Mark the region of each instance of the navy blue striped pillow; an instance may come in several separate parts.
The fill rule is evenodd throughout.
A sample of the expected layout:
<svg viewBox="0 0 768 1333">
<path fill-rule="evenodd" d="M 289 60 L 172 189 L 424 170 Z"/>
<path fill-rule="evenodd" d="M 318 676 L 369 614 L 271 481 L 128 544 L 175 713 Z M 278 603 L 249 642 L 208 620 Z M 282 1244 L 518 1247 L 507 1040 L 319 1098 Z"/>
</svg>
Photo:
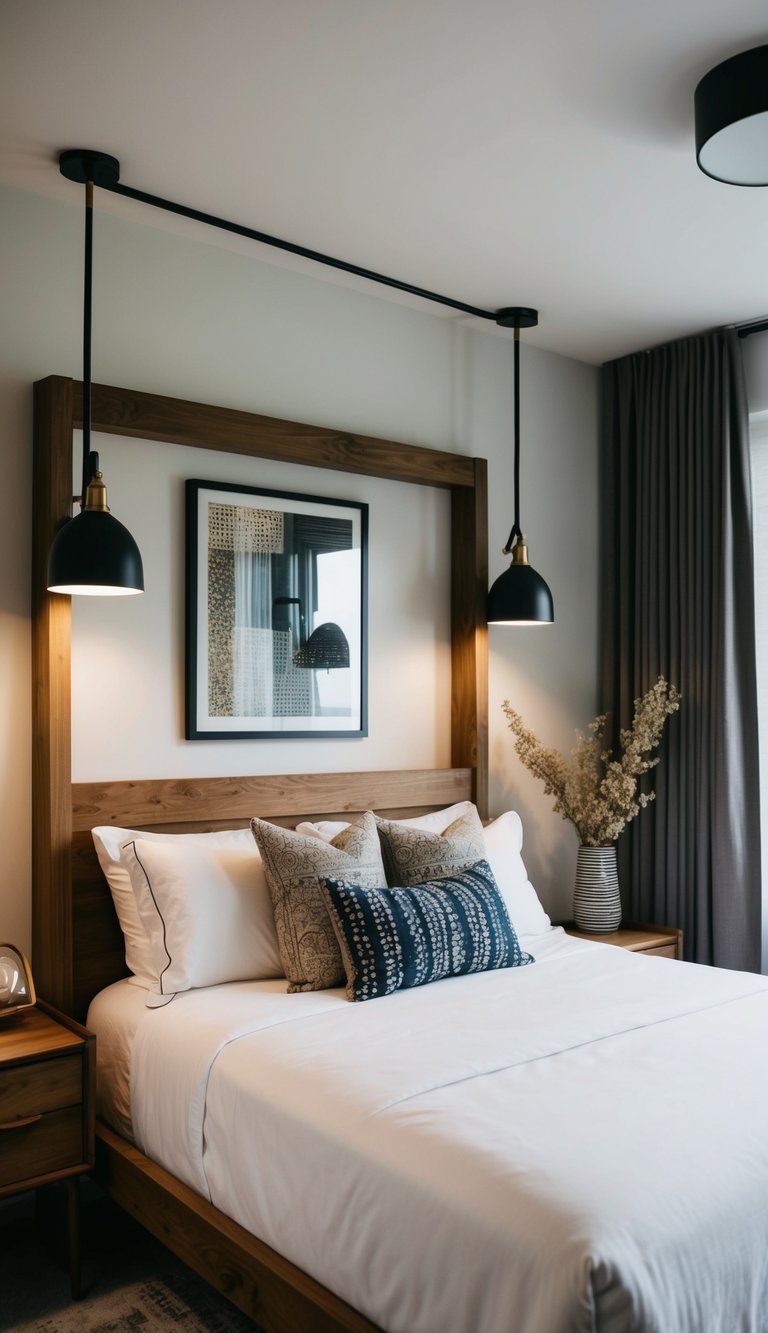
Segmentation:
<svg viewBox="0 0 768 1333">
<path fill-rule="evenodd" d="M 458 874 L 408 887 L 363 887 L 341 879 L 324 879 L 324 894 L 339 941 L 347 977 L 347 995 L 350 1000 L 361 1001 L 387 995 L 397 990 L 426 984 L 443 978 L 494 969 L 526 965 L 536 961 L 523 951 L 488 863 L 482 860 Z"/>
</svg>

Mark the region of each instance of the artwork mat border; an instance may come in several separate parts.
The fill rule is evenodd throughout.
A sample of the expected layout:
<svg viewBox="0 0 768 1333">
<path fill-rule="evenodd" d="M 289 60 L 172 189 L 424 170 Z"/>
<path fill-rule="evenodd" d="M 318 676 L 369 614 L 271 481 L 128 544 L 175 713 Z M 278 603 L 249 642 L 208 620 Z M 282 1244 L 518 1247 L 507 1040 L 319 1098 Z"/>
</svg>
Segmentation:
<svg viewBox="0 0 768 1333">
<path fill-rule="evenodd" d="M 294 740 L 360 739 L 368 736 L 367 664 L 368 630 L 368 531 L 369 507 L 366 502 L 251 486 L 244 484 L 189 478 L 185 480 L 185 740 L 242 740 L 253 739 Z M 207 683 L 207 670 L 200 666 L 200 657 L 208 653 L 204 645 L 201 654 L 199 604 L 200 516 L 199 495 L 204 490 L 263 497 L 353 511 L 357 511 L 360 537 L 360 665 L 358 686 L 359 708 L 359 725 L 346 728 L 247 728 L 238 726 L 214 729 L 200 726 L 199 697 L 204 694 L 200 687 L 201 673 Z"/>
</svg>

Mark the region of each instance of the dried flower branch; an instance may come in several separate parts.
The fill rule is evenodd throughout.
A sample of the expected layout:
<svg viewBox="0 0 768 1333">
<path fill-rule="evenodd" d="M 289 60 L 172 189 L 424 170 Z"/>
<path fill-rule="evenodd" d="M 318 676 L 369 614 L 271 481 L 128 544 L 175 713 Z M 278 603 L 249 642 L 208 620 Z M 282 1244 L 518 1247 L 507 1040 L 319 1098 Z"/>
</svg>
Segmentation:
<svg viewBox="0 0 768 1333">
<path fill-rule="evenodd" d="M 600 715 L 589 725 L 588 735 L 578 730 L 570 764 L 557 749 L 544 747 L 507 700 L 502 706 L 515 739 L 515 749 L 519 758 L 532 773 L 543 781 L 546 794 L 554 796 L 554 809 L 573 824 L 583 845 L 595 847 L 608 845 L 616 840 L 629 822 L 655 797 L 655 792 L 640 792 L 640 778 L 660 761 L 651 755 L 659 744 L 667 717 L 679 709 L 680 693 L 661 676 L 653 687 L 634 703 L 632 727 L 620 731 L 621 754 L 617 759 L 605 746 L 606 715 Z"/>
</svg>

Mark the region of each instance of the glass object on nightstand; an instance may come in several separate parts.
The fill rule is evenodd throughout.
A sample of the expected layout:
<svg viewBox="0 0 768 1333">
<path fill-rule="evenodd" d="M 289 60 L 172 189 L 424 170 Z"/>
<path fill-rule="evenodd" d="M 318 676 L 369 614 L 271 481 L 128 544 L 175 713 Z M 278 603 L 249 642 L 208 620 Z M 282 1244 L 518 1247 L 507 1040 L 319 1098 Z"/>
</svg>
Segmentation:
<svg viewBox="0 0 768 1333">
<path fill-rule="evenodd" d="M 9 943 L 0 943 L 0 1019 L 34 1006 L 36 1002 L 36 995 L 29 962 L 21 950 Z"/>
</svg>

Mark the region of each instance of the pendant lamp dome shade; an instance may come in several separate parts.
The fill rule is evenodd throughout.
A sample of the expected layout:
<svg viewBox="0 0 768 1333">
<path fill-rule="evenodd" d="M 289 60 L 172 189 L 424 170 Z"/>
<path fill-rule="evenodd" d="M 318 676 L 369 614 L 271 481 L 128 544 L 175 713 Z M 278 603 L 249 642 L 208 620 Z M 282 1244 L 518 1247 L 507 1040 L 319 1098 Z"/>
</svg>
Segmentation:
<svg viewBox="0 0 768 1333">
<path fill-rule="evenodd" d="M 503 553 L 513 556 L 511 564 L 492 584 L 487 600 L 487 620 L 489 624 L 522 625 L 550 624 L 554 621 L 553 598 L 547 583 L 531 566 L 528 559 L 527 543 L 520 526 L 520 367 L 519 338 L 521 327 L 534 327 L 538 322 L 538 311 L 525 307 L 512 307 L 500 311 L 496 321 L 500 326 L 514 328 L 514 456 L 515 512 L 513 525 Z"/>
<path fill-rule="evenodd" d="M 350 663 L 349 643 L 341 628 L 333 622 L 325 622 L 316 628 L 307 640 L 306 644 L 295 653 L 292 664 L 297 667 L 324 670 L 349 668 Z"/>
<path fill-rule="evenodd" d="M 487 602 L 487 619 L 489 623 L 498 624 L 533 625 L 554 623 L 554 614 L 552 594 L 545 580 L 528 562 L 525 541 L 522 537 L 514 546 L 512 563 L 494 582 L 489 592 Z"/>
<path fill-rule="evenodd" d="M 768 44 L 742 52 L 724 61 L 702 78 L 695 91 L 695 130 L 697 163 L 704 173 L 724 183 L 746 186 L 768 186 Z"/>
<path fill-rule="evenodd" d="M 111 515 L 106 505 L 106 491 L 99 471 L 87 488 L 85 505 L 80 513 L 64 524 L 55 537 L 50 550 L 48 565 L 48 591 L 75 595 L 129 595 L 144 592 L 144 582 L 142 560 L 137 544 L 126 527 Z"/>
</svg>

